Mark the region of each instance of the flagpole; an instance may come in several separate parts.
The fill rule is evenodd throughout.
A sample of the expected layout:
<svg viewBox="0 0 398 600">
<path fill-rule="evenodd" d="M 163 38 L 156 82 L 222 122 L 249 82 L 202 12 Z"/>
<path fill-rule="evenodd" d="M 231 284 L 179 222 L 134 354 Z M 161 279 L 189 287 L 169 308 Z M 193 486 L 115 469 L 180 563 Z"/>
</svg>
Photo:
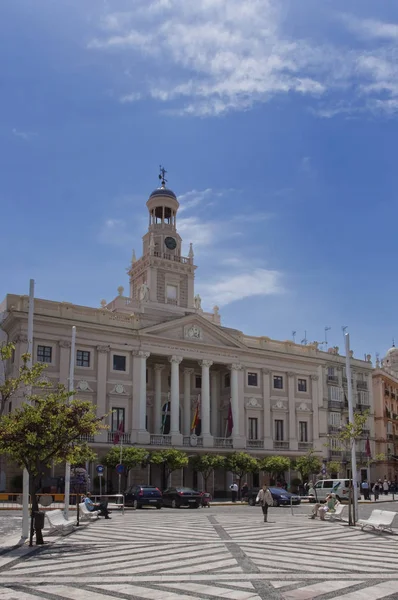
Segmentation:
<svg viewBox="0 0 398 600">
<path fill-rule="evenodd" d="M 28 341 L 27 352 L 29 355 L 27 362 L 28 369 L 31 369 L 33 365 L 33 336 L 34 314 L 34 289 L 35 283 L 33 279 L 30 279 L 29 292 L 28 324 Z M 28 538 L 29 532 L 29 473 L 25 467 L 23 470 L 23 497 L 22 504 L 23 508 L 22 517 L 22 529 L 21 542 L 24 542 Z M 31 387 L 28 393 L 29 395 L 31 392 Z"/>
<path fill-rule="evenodd" d="M 351 370 L 350 357 L 350 342 L 349 333 L 345 333 L 346 368 L 346 369 L 348 400 L 349 422 L 350 424 L 354 425 L 353 397 L 352 396 Z M 352 485 L 354 497 L 354 507 L 353 524 L 355 525 L 358 513 L 358 501 L 357 478 L 356 446 L 355 438 L 351 438 L 351 461 L 352 481 Z"/>
<path fill-rule="evenodd" d="M 122 464 L 123 446 L 123 433 L 121 433 L 120 436 L 120 461 L 119 459 L 120 464 Z M 121 494 L 121 473 L 119 473 L 118 484 L 118 494 Z"/>
<path fill-rule="evenodd" d="M 76 334 L 76 326 L 72 326 L 71 346 L 70 355 L 70 367 L 69 372 L 68 391 L 72 392 L 74 388 L 74 370 L 75 356 Z M 68 461 L 65 465 L 65 479 L 64 502 L 64 516 L 67 521 L 69 518 L 70 486 L 71 464 Z M 68 400 L 69 403 L 73 398 L 71 395 Z"/>
</svg>

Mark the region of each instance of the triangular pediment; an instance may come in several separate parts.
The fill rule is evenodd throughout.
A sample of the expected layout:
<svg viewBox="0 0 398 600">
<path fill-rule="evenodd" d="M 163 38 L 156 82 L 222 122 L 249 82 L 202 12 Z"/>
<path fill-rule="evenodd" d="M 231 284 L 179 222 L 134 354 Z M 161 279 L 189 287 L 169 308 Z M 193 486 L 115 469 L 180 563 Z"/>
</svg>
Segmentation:
<svg viewBox="0 0 398 600">
<path fill-rule="evenodd" d="M 140 330 L 140 334 L 167 339 L 176 340 L 222 347 L 246 349 L 245 344 L 238 340 L 218 326 L 215 325 L 199 315 L 193 314 L 162 323 L 144 328 Z"/>
</svg>

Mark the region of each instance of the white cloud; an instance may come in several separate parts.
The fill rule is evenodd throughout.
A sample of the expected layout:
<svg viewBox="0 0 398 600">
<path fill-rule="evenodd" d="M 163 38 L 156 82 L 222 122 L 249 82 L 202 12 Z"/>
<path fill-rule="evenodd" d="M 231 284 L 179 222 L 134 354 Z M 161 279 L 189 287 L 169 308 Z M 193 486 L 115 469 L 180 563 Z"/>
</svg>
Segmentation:
<svg viewBox="0 0 398 600">
<path fill-rule="evenodd" d="M 18 130 L 15 128 L 12 129 L 12 134 L 15 136 L 20 138 L 26 141 L 29 141 L 37 135 L 37 133 L 33 132 Z"/>
<path fill-rule="evenodd" d="M 215 304 L 222 306 L 238 300 L 257 295 L 264 296 L 268 295 L 279 294 L 283 292 L 283 288 L 281 284 L 281 272 L 259 268 L 251 272 L 241 272 L 210 281 L 206 283 L 201 283 L 197 286 L 203 296 L 204 305 L 210 307 Z"/>
<path fill-rule="evenodd" d="M 194 189 L 183 194 L 178 197 L 178 200 L 180 204 L 179 213 L 186 211 L 199 205 L 208 205 L 212 200 L 215 196 L 221 197 L 224 194 L 221 192 L 215 192 L 210 188 L 203 190 L 198 190 Z"/>
</svg>

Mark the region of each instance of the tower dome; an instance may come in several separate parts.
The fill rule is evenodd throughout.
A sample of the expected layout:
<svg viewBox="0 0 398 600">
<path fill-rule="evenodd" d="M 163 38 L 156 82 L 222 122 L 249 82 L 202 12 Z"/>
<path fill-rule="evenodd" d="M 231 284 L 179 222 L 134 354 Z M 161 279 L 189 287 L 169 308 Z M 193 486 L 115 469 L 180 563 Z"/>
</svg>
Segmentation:
<svg viewBox="0 0 398 600">
<path fill-rule="evenodd" d="M 387 352 L 385 357 L 383 360 L 383 366 L 393 369 L 394 371 L 398 371 L 398 348 L 393 345 Z"/>
<path fill-rule="evenodd" d="M 153 198 L 154 197 L 170 197 L 176 200 L 177 200 L 177 198 L 174 192 L 166 187 L 162 186 L 162 187 L 156 189 L 150 194 L 149 199 Z"/>
</svg>

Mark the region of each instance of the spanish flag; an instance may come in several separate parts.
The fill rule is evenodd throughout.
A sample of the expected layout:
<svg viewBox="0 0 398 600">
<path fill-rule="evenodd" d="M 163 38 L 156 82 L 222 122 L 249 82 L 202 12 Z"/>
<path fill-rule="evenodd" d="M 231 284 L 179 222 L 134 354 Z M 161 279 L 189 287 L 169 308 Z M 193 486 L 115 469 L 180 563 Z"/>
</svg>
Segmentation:
<svg viewBox="0 0 398 600">
<path fill-rule="evenodd" d="M 199 395 L 197 400 L 197 404 L 193 419 L 191 425 L 191 432 L 195 432 L 195 431 L 200 419 L 200 395 Z"/>
</svg>

